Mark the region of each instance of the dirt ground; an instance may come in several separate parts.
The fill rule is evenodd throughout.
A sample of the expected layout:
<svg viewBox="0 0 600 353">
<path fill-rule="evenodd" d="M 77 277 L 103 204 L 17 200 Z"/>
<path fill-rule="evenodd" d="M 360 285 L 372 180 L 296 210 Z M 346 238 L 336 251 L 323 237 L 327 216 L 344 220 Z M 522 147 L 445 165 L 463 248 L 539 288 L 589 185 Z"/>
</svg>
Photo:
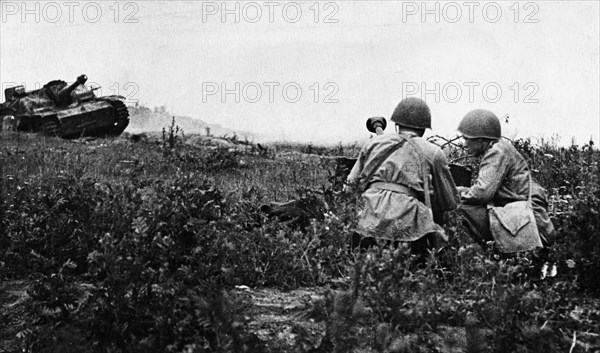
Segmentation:
<svg viewBox="0 0 600 353">
<path fill-rule="evenodd" d="M 284 352 L 301 351 L 305 352 L 320 346 L 326 330 L 325 321 L 320 319 L 324 313 L 318 313 L 328 288 L 317 287 L 297 289 L 285 292 L 269 288 L 253 289 L 242 286 L 237 286 L 235 293 L 247 297 L 251 304 L 247 314 L 250 319 L 247 324 L 249 331 L 255 334 L 272 351 L 280 351 Z"/>
<path fill-rule="evenodd" d="M 25 310 L 24 306 L 27 298 L 27 283 L 24 281 L 9 281 L 7 282 L 0 282 L 0 353 L 9 352 L 14 352 L 19 351 L 18 344 L 17 334 L 23 330 L 22 321 Z"/>
<path fill-rule="evenodd" d="M 247 327 L 253 333 L 273 351 L 306 351 L 319 346 L 325 334 L 325 321 L 313 318 L 319 313 L 314 313 L 315 303 L 322 302 L 326 288 L 311 288 L 299 289 L 285 292 L 269 288 L 253 289 L 243 286 L 238 286 L 232 291 L 233 295 L 240 296 L 246 299 L 249 304 L 244 315 L 248 318 Z M 28 283 L 24 281 L 6 281 L 0 283 L 0 353 L 19 351 L 19 340 L 17 336 L 23 329 L 23 317 L 25 313 L 25 303 L 28 297 L 27 293 Z"/>
</svg>

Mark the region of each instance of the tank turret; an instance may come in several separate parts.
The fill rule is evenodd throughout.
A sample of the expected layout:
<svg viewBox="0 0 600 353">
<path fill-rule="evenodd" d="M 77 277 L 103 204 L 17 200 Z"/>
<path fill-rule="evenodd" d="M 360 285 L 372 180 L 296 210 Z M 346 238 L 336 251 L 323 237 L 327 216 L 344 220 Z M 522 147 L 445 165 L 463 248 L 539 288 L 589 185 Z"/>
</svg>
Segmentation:
<svg viewBox="0 0 600 353">
<path fill-rule="evenodd" d="M 64 106 L 70 104 L 70 100 L 71 94 L 78 86 L 84 84 L 87 80 L 87 76 L 85 75 L 80 75 L 73 84 L 59 91 L 56 102 L 57 106 Z"/>
<path fill-rule="evenodd" d="M 67 106 L 72 103 L 71 98 L 71 93 L 79 86 L 83 84 L 87 81 L 87 75 L 80 75 L 75 82 L 67 86 L 66 82 L 59 80 L 55 80 L 50 82 L 44 86 L 44 91 L 47 95 L 57 107 L 63 108 Z"/>
</svg>

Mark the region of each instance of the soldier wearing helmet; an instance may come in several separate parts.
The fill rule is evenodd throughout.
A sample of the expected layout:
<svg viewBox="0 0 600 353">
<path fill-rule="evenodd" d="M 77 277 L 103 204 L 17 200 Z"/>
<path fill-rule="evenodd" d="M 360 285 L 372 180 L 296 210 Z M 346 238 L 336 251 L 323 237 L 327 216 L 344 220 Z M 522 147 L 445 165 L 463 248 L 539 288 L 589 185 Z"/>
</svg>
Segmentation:
<svg viewBox="0 0 600 353">
<path fill-rule="evenodd" d="M 421 255 L 426 254 L 428 248 L 439 246 L 442 239 L 448 240 L 442 228 L 444 212 L 456 208 L 458 194 L 449 170 L 446 158 L 440 148 L 422 139 L 425 129 L 431 128 L 431 113 L 426 103 L 420 99 L 408 98 L 401 101 L 393 112 L 391 119 L 396 125 L 396 134 L 379 135 L 371 139 L 361 150 L 356 163 L 348 177 L 348 182 L 363 185 L 362 207 L 359 213 L 357 233 L 369 244 L 381 240 L 388 242 L 410 242 L 413 251 Z"/>
<path fill-rule="evenodd" d="M 474 239 L 484 246 L 487 241 L 493 241 L 488 215 L 488 205 L 497 206 L 503 206 L 511 202 L 527 200 L 529 193 L 530 170 L 526 161 L 509 141 L 501 138 L 501 128 L 499 119 L 489 110 L 477 109 L 466 114 L 459 124 L 458 129 L 465 141 L 465 147 L 471 155 L 481 156 L 478 176 L 474 184 L 469 188 L 459 187 L 461 202 L 458 210 L 464 217 L 463 224 Z M 547 213 L 548 205 L 545 190 L 535 181 L 531 179 L 532 195 L 532 206 L 543 245 L 548 245 L 549 239 L 553 237 L 555 231 Z"/>
</svg>

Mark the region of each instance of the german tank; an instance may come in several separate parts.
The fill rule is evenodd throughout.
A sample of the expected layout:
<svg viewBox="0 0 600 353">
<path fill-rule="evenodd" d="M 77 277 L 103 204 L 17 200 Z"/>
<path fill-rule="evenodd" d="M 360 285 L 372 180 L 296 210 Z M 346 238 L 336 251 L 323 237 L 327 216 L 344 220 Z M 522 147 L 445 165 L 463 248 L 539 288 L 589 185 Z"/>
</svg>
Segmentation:
<svg viewBox="0 0 600 353">
<path fill-rule="evenodd" d="M 95 95 L 94 90 L 84 84 L 88 78 L 81 74 L 71 86 L 61 80 L 55 80 L 48 83 L 39 89 L 26 92 L 23 86 L 12 87 L 5 89 L 5 102 L 0 105 L 0 121 L 14 122 L 12 127 L 18 131 L 37 132 L 50 136 L 57 136 L 65 138 L 75 138 L 87 136 L 99 137 L 114 136 L 120 135 L 129 124 L 129 112 L 123 101 L 124 97 L 115 95 L 99 97 Z"/>
</svg>

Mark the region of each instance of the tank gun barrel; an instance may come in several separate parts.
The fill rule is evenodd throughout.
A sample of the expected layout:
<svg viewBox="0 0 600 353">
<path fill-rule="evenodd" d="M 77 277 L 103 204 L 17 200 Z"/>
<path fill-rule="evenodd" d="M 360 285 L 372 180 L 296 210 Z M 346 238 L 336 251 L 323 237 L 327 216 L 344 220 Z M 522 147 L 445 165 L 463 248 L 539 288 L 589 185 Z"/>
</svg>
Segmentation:
<svg viewBox="0 0 600 353">
<path fill-rule="evenodd" d="M 58 95 L 58 104 L 61 105 L 65 102 L 67 102 L 70 95 L 80 84 L 84 84 L 87 80 L 87 76 L 85 75 L 80 75 L 73 84 L 61 90 Z"/>
</svg>

